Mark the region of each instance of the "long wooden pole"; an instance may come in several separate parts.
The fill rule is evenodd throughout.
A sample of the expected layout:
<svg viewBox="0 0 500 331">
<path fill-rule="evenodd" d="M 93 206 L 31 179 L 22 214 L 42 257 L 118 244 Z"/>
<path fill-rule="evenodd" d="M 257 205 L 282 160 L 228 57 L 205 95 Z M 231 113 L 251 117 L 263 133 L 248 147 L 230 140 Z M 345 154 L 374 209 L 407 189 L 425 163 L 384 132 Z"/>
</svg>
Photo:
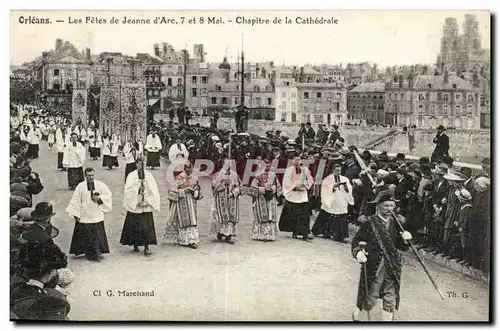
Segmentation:
<svg viewBox="0 0 500 331">
<path fill-rule="evenodd" d="M 413 252 L 422 266 L 425 272 L 429 278 L 434 287 L 438 292 L 442 299 L 444 300 L 444 296 L 443 295 L 437 286 L 434 280 L 430 274 L 423 260 L 418 254 L 415 248 L 411 242 L 410 241 L 410 246 Z M 354 150 L 353 152 L 362 170 L 366 170 L 366 166 L 364 162 L 360 157 L 358 152 Z M 403 227 L 397 218 L 394 212 L 391 212 L 397 223 L 401 231 L 405 231 Z M 377 185 L 376 184 L 372 177 L 370 173 L 367 173 L 368 178 L 369 178 L 373 185 Z"/>
</svg>

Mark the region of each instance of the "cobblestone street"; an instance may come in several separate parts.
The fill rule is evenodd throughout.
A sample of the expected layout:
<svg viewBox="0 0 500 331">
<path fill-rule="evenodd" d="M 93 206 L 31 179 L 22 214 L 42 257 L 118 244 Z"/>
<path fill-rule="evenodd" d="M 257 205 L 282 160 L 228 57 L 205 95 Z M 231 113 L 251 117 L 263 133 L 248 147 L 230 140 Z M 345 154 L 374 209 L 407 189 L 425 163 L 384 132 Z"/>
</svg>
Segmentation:
<svg viewBox="0 0 500 331">
<path fill-rule="evenodd" d="M 96 178 L 107 184 L 113 192 L 113 212 L 107 215 L 105 222 L 111 252 L 100 263 L 90 262 L 82 258 L 69 257 L 70 265 L 76 276 L 76 281 L 70 286 L 71 320 L 140 320 L 239 321 L 349 321 L 355 306 L 360 266 L 350 254 L 350 246 L 317 238 L 310 243 L 292 239 L 290 234 L 281 233 L 275 242 L 259 242 L 250 240 L 251 216 L 250 198 L 246 196 L 241 199 L 241 220 L 233 246 L 218 242 L 208 235 L 212 193 L 209 182 L 204 179 L 202 187 L 205 197 L 198 205 L 200 244 L 197 250 L 161 243 L 168 212 L 165 166 L 152 172 L 158 184 L 162 198 L 162 211 L 155 214 L 156 233 L 160 245 L 152 247 L 153 254 L 148 257 L 118 243 L 126 213 L 122 205 L 125 167 L 124 158 L 119 156 L 120 168 L 111 170 L 101 168 L 102 160 L 93 161 L 88 158 L 84 165 L 96 168 Z M 408 321 L 487 321 L 489 311 L 489 296 L 488 285 L 454 273 L 435 265 L 427 265 L 446 299 L 442 301 L 419 265 L 411 263 L 403 268 L 400 309 L 394 319 Z M 61 230 L 56 242 L 68 253 L 74 224 L 64 212 L 72 194 L 67 187 L 67 173 L 57 170 L 57 151 L 47 151 L 47 145 L 44 141 L 40 146 L 40 158 L 31 162 L 33 169 L 40 174 L 45 188 L 41 194 L 35 197 L 35 204 L 41 201 L 53 201 L 57 213 L 51 222 Z M 154 291 L 154 297 L 118 297 L 118 291 Z M 380 319 L 380 308 L 379 304 L 371 319 Z M 447 292 L 454 292 L 457 298 L 448 298 Z"/>
</svg>

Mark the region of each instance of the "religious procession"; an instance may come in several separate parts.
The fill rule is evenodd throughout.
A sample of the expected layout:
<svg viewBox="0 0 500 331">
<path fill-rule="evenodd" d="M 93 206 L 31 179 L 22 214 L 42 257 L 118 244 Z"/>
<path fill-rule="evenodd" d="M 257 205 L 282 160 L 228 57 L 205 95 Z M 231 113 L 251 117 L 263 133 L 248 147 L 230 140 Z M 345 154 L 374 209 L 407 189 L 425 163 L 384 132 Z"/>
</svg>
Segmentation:
<svg viewBox="0 0 500 331">
<path fill-rule="evenodd" d="M 376 154 L 347 144 L 338 126 L 320 126 L 315 130 L 310 123 L 304 123 L 296 137 L 288 137 L 279 130 L 266 132 L 265 137 L 245 132 L 244 116 L 239 116 L 235 131 L 217 129 L 217 118 L 212 118 L 210 127 L 178 121 L 149 121 L 147 134 L 130 134 L 126 138 L 115 131 L 106 131 L 97 119 L 86 123 L 53 113 L 50 109 L 12 104 L 10 123 L 11 319 L 67 319 L 70 309 L 65 290 L 77 276 L 68 267 L 68 255 L 83 256 L 90 261 L 105 263 L 104 254 L 111 254 L 106 229 L 106 214 L 119 207 L 126 210 L 119 243 L 147 256 L 155 255 L 152 247 L 164 241 L 195 250 L 200 244 L 199 222 L 210 222 L 208 236 L 222 243 L 238 245 L 237 237 L 248 236 L 254 241 L 271 242 L 282 239 L 280 232 L 304 242 L 322 239 L 350 245 L 351 256 L 361 264 L 354 321 L 360 321 L 362 313 L 370 313 L 378 297 L 383 301 L 382 321 L 392 321 L 401 301 L 400 287 L 402 264 L 400 253 L 416 246 L 483 271 L 489 271 L 490 231 L 490 159 L 484 158 L 481 172 L 475 173 L 469 168 L 456 168 L 449 152 L 450 146 L 445 128 L 439 127 L 434 140 L 436 147 L 432 155 L 415 161 L 400 153 L 394 156 L 387 152 Z M 38 158 L 40 147 L 58 155 L 51 167 L 67 174 L 67 190 L 72 196 L 64 211 L 74 224 L 69 252 L 64 253 L 54 241 L 60 232 L 51 222 L 54 207 L 48 200 L 33 205 L 33 196 L 45 189 L 42 180 L 29 163 Z M 97 167 L 112 171 L 125 167 L 122 202 L 118 203 L 108 185 L 95 176 Z M 167 179 L 168 205 L 162 205 L 159 187 L 152 173 L 163 171 Z M 251 213 L 251 233 L 239 232 L 240 215 Z M 210 215 L 199 215 L 197 208 L 199 201 L 212 198 Z M 155 214 L 168 209 L 161 235 L 155 227 Z M 246 195 L 252 199 L 251 210 L 241 210 L 240 199 Z M 201 179 L 210 179 L 212 192 L 202 192 Z M 442 295 L 422 261 L 420 261 L 435 289 Z M 357 231 L 350 235 L 349 227 L 355 227 Z"/>
</svg>

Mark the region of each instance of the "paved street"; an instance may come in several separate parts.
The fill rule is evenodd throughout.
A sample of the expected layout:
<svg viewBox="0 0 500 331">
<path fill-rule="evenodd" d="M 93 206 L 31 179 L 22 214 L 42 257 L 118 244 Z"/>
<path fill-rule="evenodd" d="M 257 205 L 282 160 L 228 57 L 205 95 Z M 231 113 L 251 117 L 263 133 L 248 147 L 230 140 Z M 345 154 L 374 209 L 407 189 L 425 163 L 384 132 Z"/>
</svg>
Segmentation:
<svg viewBox="0 0 500 331">
<path fill-rule="evenodd" d="M 77 278 L 70 288 L 71 312 L 69 316 L 72 320 L 155 320 L 224 321 L 228 320 L 295 321 L 349 321 L 355 304 L 360 266 L 350 255 L 349 246 L 318 238 L 311 242 L 291 239 L 290 234 L 280 234 L 276 242 L 255 242 L 250 240 L 250 197 L 243 197 L 241 204 L 241 220 L 235 246 L 217 242 L 208 236 L 211 193 L 209 182 L 203 181 L 204 198 L 199 205 L 200 248 L 196 250 L 161 243 L 166 219 L 167 209 L 165 163 L 162 169 L 152 171 L 160 188 L 162 199 L 162 213 L 155 213 L 156 232 L 160 245 L 152 247 L 153 255 L 146 257 L 142 253 L 133 253 L 131 248 L 120 246 L 119 241 L 125 215 L 122 205 L 125 166 L 123 158 L 119 158 L 120 168 L 109 171 L 100 166 L 102 161 L 87 160 L 86 165 L 96 168 L 96 178 L 106 183 L 113 192 L 113 212 L 107 215 L 105 223 L 111 251 L 100 264 L 79 258 L 70 257 L 70 266 Z M 443 293 L 454 291 L 458 297 L 442 301 L 431 285 L 421 267 L 413 263 L 403 268 L 401 309 L 395 314 L 396 320 L 425 321 L 487 321 L 489 293 L 487 285 L 452 273 L 434 265 L 428 265 Z M 32 162 L 33 169 L 41 175 L 45 189 L 34 201 L 53 201 L 57 213 L 52 222 L 61 230 L 56 242 L 68 253 L 74 223 L 64 212 L 72 194 L 67 187 L 67 173 L 56 169 L 57 151 L 47 151 L 47 143 L 41 142 L 41 158 Z M 117 291 L 154 291 L 154 297 L 117 297 Z M 380 307 L 377 307 L 371 318 L 378 320 Z M 94 290 L 100 290 L 102 296 L 93 296 Z M 115 296 L 105 296 L 109 289 Z M 461 298 L 466 291 L 468 298 Z"/>
</svg>

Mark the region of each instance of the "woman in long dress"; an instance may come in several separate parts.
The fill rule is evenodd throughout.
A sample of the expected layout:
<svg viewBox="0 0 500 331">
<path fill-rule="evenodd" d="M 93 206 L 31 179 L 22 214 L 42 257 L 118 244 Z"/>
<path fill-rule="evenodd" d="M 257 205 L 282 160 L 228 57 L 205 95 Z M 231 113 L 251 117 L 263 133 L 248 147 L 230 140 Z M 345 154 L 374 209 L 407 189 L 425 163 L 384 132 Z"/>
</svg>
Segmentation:
<svg viewBox="0 0 500 331">
<path fill-rule="evenodd" d="M 275 240 L 277 233 L 277 221 L 278 217 L 277 206 L 277 196 L 281 195 L 281 187 L 274 173 L 271 168 L 271 163 L 269 159 L 264 160 L 266 168 L 262 174 L 253 179 L 247 193 L 252 197 L 252 209 L 253 215 L 251 235 L 251 239 L 258 240 L 266 242 Z"/>
<path fill-rule="evenodd" d="M 189 162 L 184 163 L 184 171 L 177 175 L 174 182 L 170 186 L 168 196 L 170 203 L 170 214 L 168 219 L 164 237 L 167 242 L 172 242 L 177 244 L 195 249 L 198 247 L 199 239 L 199 234 L 197 226 L 197 201 L 202 198 L 200 185 L 197 176 L 193 175 L 193 165 Z"/>
</svg>

